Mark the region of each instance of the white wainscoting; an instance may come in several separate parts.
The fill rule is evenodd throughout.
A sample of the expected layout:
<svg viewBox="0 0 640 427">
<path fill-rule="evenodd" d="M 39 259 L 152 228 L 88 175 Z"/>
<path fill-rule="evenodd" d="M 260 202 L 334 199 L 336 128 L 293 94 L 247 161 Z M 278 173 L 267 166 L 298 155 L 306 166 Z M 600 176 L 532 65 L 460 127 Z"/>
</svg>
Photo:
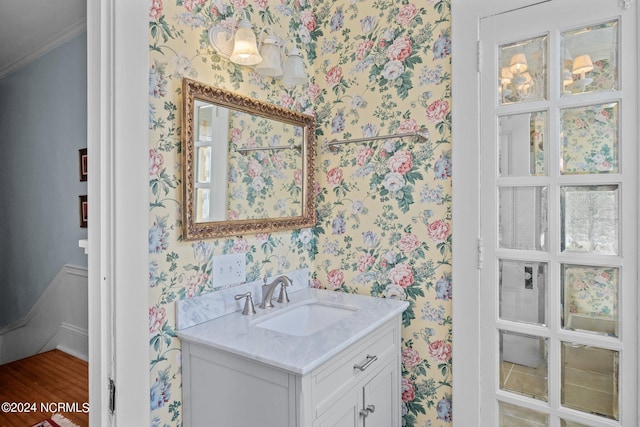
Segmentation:
<svg viewBox="0 0 640 427">
<path fill-rule="evenodd" d="M 64 265 L 25 317 L 5 327 L 0 329 L 0 364 L 6 363 L 56 348 L 86 361 L 88 356 L 88 273 L 86 268 L 69 265 Z"/>
</svg>

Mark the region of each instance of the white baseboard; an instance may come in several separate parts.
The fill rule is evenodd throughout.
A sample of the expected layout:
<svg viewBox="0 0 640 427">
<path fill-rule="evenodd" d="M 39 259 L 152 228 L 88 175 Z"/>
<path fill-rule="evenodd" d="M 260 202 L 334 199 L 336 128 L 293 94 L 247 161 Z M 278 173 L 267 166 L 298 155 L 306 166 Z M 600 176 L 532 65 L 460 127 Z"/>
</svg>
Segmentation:
<svg viewBox="0 0 640 427">
<path fill-rule="evenodd" d="M 66 352 L 84 360 L 88 360 L 88 274 L 87 269 L 65 264 L 26 316 L 1 329 L 0 330 L 0 364 L 6 363 L 56 348 Z"/>
</svg>

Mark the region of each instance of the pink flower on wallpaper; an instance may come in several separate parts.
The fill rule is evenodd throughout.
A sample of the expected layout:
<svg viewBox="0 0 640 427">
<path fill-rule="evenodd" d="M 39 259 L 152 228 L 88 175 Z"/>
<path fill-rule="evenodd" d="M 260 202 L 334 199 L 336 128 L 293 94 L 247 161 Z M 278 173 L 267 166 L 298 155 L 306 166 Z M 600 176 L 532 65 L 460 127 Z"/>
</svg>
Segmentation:
<svg viewBox="0 0 640 427">
<path fill-rule="evenodd" d="M 161 153 L 159 153 L 154 149 L 149 149 L 149 157 L 150 161 L 149 168 L 149 176 L 155 176 L 159 175 L 162 170 L 164 162 L 163 161 L 163 157 Z"/>
<path fill-rule="evenodd" d="M 366 53 L 374 46 L 374 42 L 371 40 L 366 40 L 362 41 L 356 46 L 355 51 L 355 56 L 358 61 L 362 60 L 366 57 Z"/>
<path fill-rule="evenodd" d="M 267 242 L 270 236 L 270 233 L 257 233 L 255 236 L 258 243 L 262 243 Z"/>
<path fill-rule="evenodd" d="M 359 272 L 363 272 L 367 270 L 369 267 L 375 263 L 375 259 L 372 255 L 368 254 L 362 254 L 359 258 L 357 262 L 357 269 Z"/>
<path fill-rule="evenodd" d="M 320 95 L 321 91 L 319 85 L 313 83 L 308 86 L 307 91 L 307 96 L 313 101 Z"/>
<path fill-rule="evenodd" d="M 322 284 L 320 280 L 316 278 L 317 279 L 312 279 L 310 282 L 310 287 L 313 288 L 317 289 L 321 289 L 323 288 Z"/>
<path fill-rule="evenodd" d="M 416 366 L 421 362 L 421 358 L 418 352 L 412 348 L 408 347 L 403 348 L 401 357 L 402 359 L 402 363 L 406 368 L 410 368 Z"/>
<path fill-rule="evenodd" d="M 365 165 L 370 157 L 372 157 L 375 152 L 376 151 L 372 148 L 363 146 L 359 150 L 356 155 L 356 163 L 360 166 L 361 166 Z"/>
<path fill-rule="evenodd" d="M 254 0 L 254 2 L 255 6 L 262 10 L 264 10 L 267 8 L 268 4 L 268 0 Z"/>
<path fill-rule="evenodd" d="M 196 296 L 197 292 L 197 285 L 194 283 L 187 283 L 185 287 L 185 296 L 186 298 L 190 298 Z"/>
<path fill-rule="evenodd" d="M 405 119 L 400 125 L 398 131 L 400 133 L 409 133 L 414 132 L 418 130 L 418 125 L 416 121 L 416 120 L 409 118 L 410 119 Z"/>
<path fill-rule="evenodd" d="M 302 170 L 300 169 L 296 169 L 294 172 L 294 183 L 297 187 L 301 187 L 302 185 L 302 177 L 303 179 Z"/>
<path fill-rule="evenodd" d="M 242 130 L 239 128 L 232 128 L 231 133 L 231 140 L 236 143 L 241 140 L 242 136 Z"/>
<path fill-rule="evenodd" d="M 408 57 L 409 57 L 412 51 L 412 45 L 411 41 L 408 36 L 404 35 L 395 39 L 392 44 L 388 47 L 386 57 L 393 61 L 402 61 Z"/>
<path fill-rule="evenodd" d="M 160 331 L 166 319 L 166 313 L 164 308 L 159 308 L 154 306 L 149 308 L 149 329 L 150 333 L 154 333 Z"/>
<path fill-rule="evenodd" d="M 245 147 L 249 148 L 253 148 L 257 147 L 257 143 L 254 137 L 248 137 L 245 143 Z"/>
<path fill-rule="evenodd" d="M 235 210 L 230 210 L 228 214 L 229 218 L 229 220 L 235 220 L 239 219 L 239 213 Z"/>
<path fill-rule="evenodd" d="M 184 7 L 190 12 L 196 7 L 205 3 L 205 0 L 184 0 L 183 3 Z"/>
<path fill-rule="evenodd" d="M 242 238 L 239 238 L 234 241 L 234 244 L 232 250 L 233 253 L 246 253 L 249 249 L 249 245 L 246 239 Z"/>
<path fill-rule="evenodd" d="M 163 13 L 163 5 L 162 0 L 152 0 L 151 5 L 149 11 L 149 18 L 153 20 L 159 20 Z"/>
<path fill-rule="evenodd" d="M 450 344 L 446 343 L 442 340 L 439 340 L 434 342 L 429 345 L 429 354 L 433 360 L 441 363 L 445 363 L 451 359 L 452 352 L 452 348 Z"/>
<path fill-rule="evenodd" d="M 327 174 L 327 180 L 329 184 L 333 187 L 335 187 L 341 184 L 342 182 L 343 177 L 343 173 L 342 169 L 338 168 L 332 168 Z"/>
<path fill-rule="evenodd" d="M 334 66 L 327 72 L 325 77 L 326 81 L 329 85 L 329 86 L 333 87 L 340 83 L 342 79 L 343 73 L 342 68 L 338 66 Z"/>
<path fill-rule="evenodd" d="M 446 100 L 437 99 L 427 107 L 426 114 L 427 119 L 432 122 L 438 123 L 444 120 L 449 110 L 449 104 Z"/>
<path fill-rule="evenodd" d="M 234 9 L 243 9 L 247 7 L 247 0 L 231 0 L 231 4 L 232 4 Z"/>
<path fill-rule="evenodd" d="M 252 178 L 254 178 L 261 175 L 263 169 L 262 165 L 256 160 L 254 159 L 250 161 L 249 162 L 247 166 L 247 171 L 248 175 Z"/>
<path fill-rule="evenodd" d="M 288 93 L 284 93 L 281 97 L 280 102 L 281 106 L 285 107 L 286 108 L 291 108 L 294 102 L 294 100 Z"/>
<path fill-rule="evenodd" d="M 417 14 L 417 9 L 415 5 L 411 4 L 404 4 L 396 17 L 396 21 L 399 25 L 404 26 L 408 25 L 413 19 Z"/>
<path fill-rule="evenodd" d="M 282 169 L 284 165 L 284 158 L 282 154 L 280 153 L 276 153 L 271 156 L 271 160 L 274 165 L 279 169 Z"/>
<path fill-rule="evenodd" d="M 187 282 L 187 285 L 196 289 L 201 286 L 204 286 L 208 280 L 209 277 L 207 273 L 202 272 L 198 272 L 189 277 L 189 278 Z"/>
<path fill-rule="evenodd" d="M 400 150 L 395 153 L 388 161 L 388 166 L 391 171 L 399 173 L 404 174 L 410 170 L 413 166 L 412 161 L 412 157 L 409 151 L 405 150 Z"/>
<path fill-rule="evenodd" d="M 343 272 L 338 269 L 334 269 L 334 270 L 329 271 L 327 275 L 327 280 L 330 288 L 335 288 L 333 289 L 340 287 L 344 282 L 344 276 Z"/>
<path fill-rule="evenodd" d="M 307 29 L 310 33 L 311 32 L 316 28 L 316 20 L 314 15 L 310 10 L 306 9 L 307 10 L 303 10 L 300 14 L 300 19 L 302 23 Z"/>
<path fill-rule="evenodd" d="M 428 225 L 427 229 L 427 233 L 430 239 L 436 243 L 441 243 L 446 241 L 450 234 L 450 224 L 442 220 L 437 220 Z"/>
<path fill-rule="evenodd" d="M 415 398 L 415 388 L 413 382 L 408 378 L 403 377 L 401 381 L 401 388 L 402 392 L 401 397 L 403 402 L 412 402 Z"/>
<path fill-rule="evenodd" d="M 410 286 L 414 283 L 414 274 L 412 269 L 410 265 L 402 263 L 397 265 L 391 269 L 388 273 L 388 277 L 393 284 L 406 288 Z"/>
<path fill-rule="evenodd" d="M 398 245 L 398 246 L 403 252 L 407 253 L 412 251 L 419 247 L 420 243 L 419 239 L 412 233 L 407 233 L 403 235 Z"/>
</svg>

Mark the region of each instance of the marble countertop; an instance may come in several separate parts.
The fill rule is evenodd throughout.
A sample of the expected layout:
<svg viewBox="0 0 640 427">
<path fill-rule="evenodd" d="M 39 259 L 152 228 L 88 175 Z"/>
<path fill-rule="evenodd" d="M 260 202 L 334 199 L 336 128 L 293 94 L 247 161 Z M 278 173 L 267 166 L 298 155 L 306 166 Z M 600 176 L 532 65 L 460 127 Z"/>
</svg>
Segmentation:
<svg viewBox="0 0 640 427">
<path fill-rule="evenodd" d="M 264 310 L 256 307 L 257 313 L 251 316 L 243 315 L 238 311 L 177 331 L 178 337 L 185 341 L 222 350 L 296 374 L 305 375 L 335 355 L 405 310 L 409 302 L 309 288 L 304 289 L 289 293 L 290 300 L 289 304 L 279 304 L 274 302 L 275 308 Z M 263 328 L 255 325 L 268 318 L 273 317 L 274 313 L 302 304 L 310 299 L 322 303 L 348 306 L 355 310 L 352 314 L 311 335 L 305 336 L 295 336 Z"/>
</svg>

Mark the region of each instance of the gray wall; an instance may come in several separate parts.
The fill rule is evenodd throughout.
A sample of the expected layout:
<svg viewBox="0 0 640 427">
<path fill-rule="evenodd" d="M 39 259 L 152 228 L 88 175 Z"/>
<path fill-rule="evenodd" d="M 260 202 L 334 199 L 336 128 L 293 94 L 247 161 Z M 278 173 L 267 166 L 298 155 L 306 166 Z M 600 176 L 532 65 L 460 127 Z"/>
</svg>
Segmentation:
<svg viewBox="0 0 640 427">
<path fill-rule="evenodd" d="M 78 150 L 87 146 L 86 33 L 82 33 L 0 80 L 0 328 L 26 315 L 50 282 L 65 264 L 87 267 L 87 257 L 78 245 L 78 240 L 87 238 L 87 229 L 79 227 L 78 196 L 87 193 L 86 182 L 79 182 Z"/>
</svg>

